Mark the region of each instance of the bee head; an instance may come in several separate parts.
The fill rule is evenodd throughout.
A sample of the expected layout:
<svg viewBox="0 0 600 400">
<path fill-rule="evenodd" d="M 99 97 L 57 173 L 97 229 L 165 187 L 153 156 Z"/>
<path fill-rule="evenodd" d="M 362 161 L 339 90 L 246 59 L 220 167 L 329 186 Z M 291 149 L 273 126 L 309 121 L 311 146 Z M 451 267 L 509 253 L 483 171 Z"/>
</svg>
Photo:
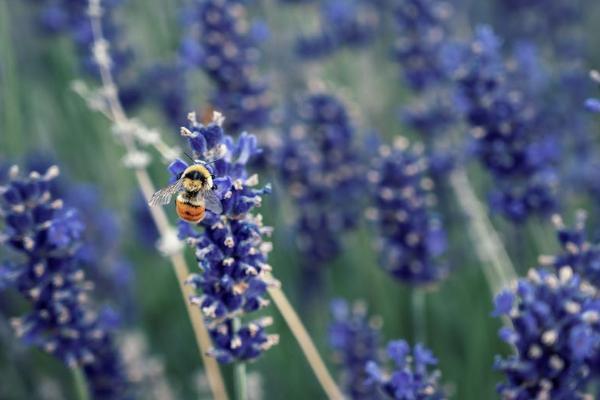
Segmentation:
<svg viewBox="0 0 600 400">
<path fill-rule="evenodd" d="M 206 168 L 199 165 L 194 166 L 190 167 L 182 173 L 182 183 L 185 190 L 191 192 L 197 192 L 203 189 L 210 189 L 212 186 L 212 180 L 211 175 Z"/>
</svg>

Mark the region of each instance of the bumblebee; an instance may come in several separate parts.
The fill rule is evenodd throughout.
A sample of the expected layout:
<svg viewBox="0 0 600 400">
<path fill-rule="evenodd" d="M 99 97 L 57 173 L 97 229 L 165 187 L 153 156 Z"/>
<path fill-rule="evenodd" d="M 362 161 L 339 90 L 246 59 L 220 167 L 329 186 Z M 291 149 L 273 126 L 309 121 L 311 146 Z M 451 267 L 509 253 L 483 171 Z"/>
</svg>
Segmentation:
<svg viewBox="0 0 600 400">
<path fill-rule="evenodd" d="M 176 211 L 179 217 L 187 222 L 198 223 L 204 219 L 206 209 L 218 214 L 222 213 L 222 206 L 220 201 L 215 192 L 216 188 L 213 181 L 213 176 L 207 168 L 205 164 L 201 163 L 192 165 L 185 169 L 178 177 L 177 181 L 171 185 L 156 192 L 149 201 L 150 206 L 165 205 L 169 203 L 173 195 L 177 194 L 176 201 Z"/>
</svg>

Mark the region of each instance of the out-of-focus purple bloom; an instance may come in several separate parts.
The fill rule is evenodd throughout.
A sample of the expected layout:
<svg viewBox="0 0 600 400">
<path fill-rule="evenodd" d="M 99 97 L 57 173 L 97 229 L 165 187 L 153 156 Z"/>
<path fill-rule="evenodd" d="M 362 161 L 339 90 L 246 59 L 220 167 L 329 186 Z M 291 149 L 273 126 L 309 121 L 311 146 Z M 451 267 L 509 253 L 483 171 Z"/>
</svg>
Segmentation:
<svg viewBox="0 0 600 400">
<path fill-rule="evenodd" d="M 187 137 L 195 159 L 212 162 L 208 166 L 215 177 L 216 191 L 223 208 L 223 213 L 219 216 L 207 210 L 205 219 L 195 226 L 182 221 L 179 226 L 179 236 L 195 247 L 199 271 L 188 278 L 186 282 L 200 292 L 190 300 L 198 306 L 209 323 L 209 328 L 214 344 L 211 354 L 223 363 L 256 358 L 264 351 L 277 343 L 277 335 L 267 335 L 264 329 L 270 322 L 270 318 L 264 318 L 236 327 L 233 320 L 264 307 L 269 303 L 265 296 L 268 286 L 279 284 L 269 274 L 271 268 L 266 262 L 271 245 L 262 238 L 271 234 L 271 228 L 263 226 L 261 216 L 251 211 L 261 203 L 261 196 L 270 191 L 269 186 L 257 189 L 258 175 L 250 175 L 246 168 L 251 159 L 260 152 L 255 137 L 244 133 L 236 140 L 225 134 L 222 127 L 223 119 L 219 113 L 215 113 L 213 121 L 206 125 L 200 124 L 192 113 L 190 117 L 190 126 L 182 129 L 182 134 Z M 168 168 L 175 179 L 187 166 L 183 161 L 178 160 Z"/>
<path fill-rule="evenodd" d="M 402 109 L 402 120 L 410 127 L 418 132 L 426 145 L 427 153 L 431 160 L 430 165 L 433 178 L 442 181 L 444 176 L 451 171 L 455 163 L 456 155 L 449 137 L 459 121 L 459 115 L 455 93 L 446 64 L 452 40 L 452 31 L 450 23 L 454 11 L 449 3 L 438 0 L 409 0 L 394 4 L 394 13 L 398 33 L 394 49 L 395 60 L 401 65 L 406 83 L 419 96 Z"/>
<path fill-rule="evenodd" d="M 365 305 L 359 302 L 352 305 L 341 299 L 331 301 L 331 312 L 333 320 L 329 328 L 329 342 L 334 351 L 335 359 L 340 366 L 342 387 L 350 399 L 377 399 L 381 398 L 376 391 L 375 382 L 368 380 L 365 369 L 368 361 L 378 361 L 378 351 L 380 344 L 380 320 L 368 317 Z"/>
<path fill-rule="evenodd" d="M 298 216 L 296 220 L 297 243 L 302 253 L 304 265 L 310 268 L 317 268 L 339 255 L 342 247 L 341 241 L 343 234 L 355 226 L 362 209 L 362 195 L 365 189 L 364 169 L 357 146 L 354 130 L 344 105 L 333 96 L 325 94 L 313 94 L 302 100 L 298 107 L 297 122 L 292 124 L 278 152 L 281 177 L 298 208 Z"/>
<path fill-rule="evenodd" d="M 17 335 L 27 343 L 38 347 L 54 355 L 71 367 L 80 366 L 86 375 L 90 389 L 95 398 L 110 399 L 127 398 L 127 382 L 123 374 L 121 360 L 111 332 L 113 318 L 106 312 L 98 313 L 91 308 L 88 299 L 91 284 L 85 278 L 78 253 L 81 245 L 85 227 L 75 209 L 64 207 L 62 201 L 53 197 L 50 191 L 50 183 L 58 174 L 58 167 L 51 167 L 44 173 L 32 172 L 26 177 L 19 175 L 17 167 L 12 168 L 8 183 L 1 188 L 1 214 L 5 227 L 0 236 L 0 241 L 5 248 L 11 250 L 18 257 L 2 265 L 3 275 L 8 272 L 12 287 L 20 292 L 31 306 L 30 311 L 24 316 L 12 320 Z"/>
<path fill-rule="evenodd" d="M 516 288 L 510 291 L 513 297 L 510 307 L 508 303 L 497 311 L 511 320 L 511 327 L 503 327 L 499 335 L 514 348 L 515 354 L 505 357 L 497 357 L 495 366 L 505 374 L 506 381 L 498 385 L 498 392 L 506 399 L 523 399 L 541 398 L 564 399 L 584 399 L 586 386 L 592 377 L 592 364 L 598 357 L 600 346 L 600 301 L 595 287 L 585 281 L 568 266 L 561 266 L 556 273 L 541 269 L 531 269 L 527 278 L 519 280 Z M 500 296 L 509 296 L 505 292 Z M 504 299 L 496 301 L 504 303 Z"/>
<path fill-rule="evenodd" d="M 201 67 L 215 85 L 210 100 L 211 106 L 227 115 L 227 128 L 237 133 L 247 129 L 265 127 L 270 121 L 271 100 L 268 91 L 268 84 L 258 75 L 258 64 L 260 55 L 255 36 L 250 33 L 244 5 L 237 1 L 221 0 L 196 0 L 194 8 L 190 11 L 188 20 L 189 32 L 182 42 L 181 53 L 182 58 L 188 65 Z"/>
<path fill-rule="evenodd" d="M 378 27 L 379 18 L 375 10 L 370 3 L 362 0 L 324 0 L 320 8 L 320 30 L 316 33 L 297 38 L 295 52 L 301 57 L 308 60 L 326 57 L 345 47 L 356 48 L 364 46 L 370 43 L 374 37 Z"/>
<path fill-rule="evenodd" d="M 395 368 L 389 374 L 382 370 L 378 363 L 372 361 L 367 364 L 366 371 L 371 381 L 375 383 L 381 392 L 388 398 L 400 400 L 441 400 L 446 398 L 439 384 L 440 375 L 439 371 L 433 371 L 429 369 L 437 364 L 437 360 L 427 348 L 418 343 L 412 350 L 406 341 L 402 340 L 389 342 L 387 349 L 387 356 L 393 361 Z"/>
<path fill-rule="evenodd" d="M 536 94 L 534 87 L 527 88 L 524 82 L 528 82 L 527 68 L 520 69 L 518 64 L 506 65 L 500 52 L 501 43 L 489 27 L 478 27 L 475 38 L 463 55 L 463 61 L 455 71 L 466 103 L 465 119 L 470 126 L 476 145 L 475 151 L 484 167 L 493 175 L 496 187 L 491 194 L 491 202 L 493 207 L 514 222 L 522 222 L 532 215 L 547 215 L 556 209 L 557 198 L 556 193 L 557 180 L 555 162 L 560 147 L 549 125 L 533 100 Z"/>
<path fill-rule="evenodd" d="M 433 192 L 434 183 L 427 175 L 427 159 L 423 154 L 422 148 L 414 146 L 410 149 L 405 138 L 399 138 L 393 148 L 382 146 L 379 156 L 375 159 L 373 168 L 368 175 L 374 197 L 371 208 L 367 210 L 367 215 L 375 224 L 378 232 L 377 245 L 379 251 L 381 266 L 392 275 L 402 281 L 413 284 L 432 284 L 442 279 L 448 274 L 448 267 L 440 258 L 446 249 L 446 235 L 441 222 L 432 212 L 432 206 L 436 201 Z"/>
<path fill-rule="evenodd" d="M 395 16 L 398 32 L 395 44 L 395 56 L 400 64 L 402 64 L 407 84 L 417 91 L 422 91 L 429 86 L 438 84 L 445 79 L 447 72 L 442 66 L 439 58 L 451 32 L 450 23 L 453 12 L 452 7 L 446 2 L 435 0 L 409 0 L 400 2 L 399 1 L 395 9 Z"/>
</svg>

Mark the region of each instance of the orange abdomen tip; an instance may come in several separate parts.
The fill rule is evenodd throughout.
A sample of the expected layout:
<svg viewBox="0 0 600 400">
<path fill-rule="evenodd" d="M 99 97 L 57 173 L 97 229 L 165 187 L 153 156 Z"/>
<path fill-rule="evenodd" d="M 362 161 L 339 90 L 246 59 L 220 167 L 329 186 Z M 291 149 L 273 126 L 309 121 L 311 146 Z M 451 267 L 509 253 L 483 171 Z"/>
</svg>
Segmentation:
<svg viewBox="0 0 600 400">
<path fill-rule="evenodd" d="M 176 201 L 176 211 L 179 217 L 184 220 L 188 222 L 197 223 L 203 220 L 205 215 L 205 207 L 201 206 L 196 206 L 181 202 L 182 201 Z"/>
</svg>

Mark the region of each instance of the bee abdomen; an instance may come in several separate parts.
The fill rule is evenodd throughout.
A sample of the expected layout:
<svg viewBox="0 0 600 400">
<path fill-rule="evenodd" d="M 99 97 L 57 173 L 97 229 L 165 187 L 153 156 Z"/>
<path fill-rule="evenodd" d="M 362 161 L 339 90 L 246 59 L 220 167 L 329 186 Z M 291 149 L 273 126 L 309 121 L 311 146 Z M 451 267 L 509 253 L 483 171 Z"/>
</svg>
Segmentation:
<svg viewBox="0 0 600 400">
<path fill-rule="evenodd" d="M 177 199 L 176 204 L 176 211 L 179 217 L 184 220 L 190 222 L 196 223 L 200 222 L 204 219 L 205 211 L 205 207 L 200 205 L 194 205 Z"/>
</svg>

